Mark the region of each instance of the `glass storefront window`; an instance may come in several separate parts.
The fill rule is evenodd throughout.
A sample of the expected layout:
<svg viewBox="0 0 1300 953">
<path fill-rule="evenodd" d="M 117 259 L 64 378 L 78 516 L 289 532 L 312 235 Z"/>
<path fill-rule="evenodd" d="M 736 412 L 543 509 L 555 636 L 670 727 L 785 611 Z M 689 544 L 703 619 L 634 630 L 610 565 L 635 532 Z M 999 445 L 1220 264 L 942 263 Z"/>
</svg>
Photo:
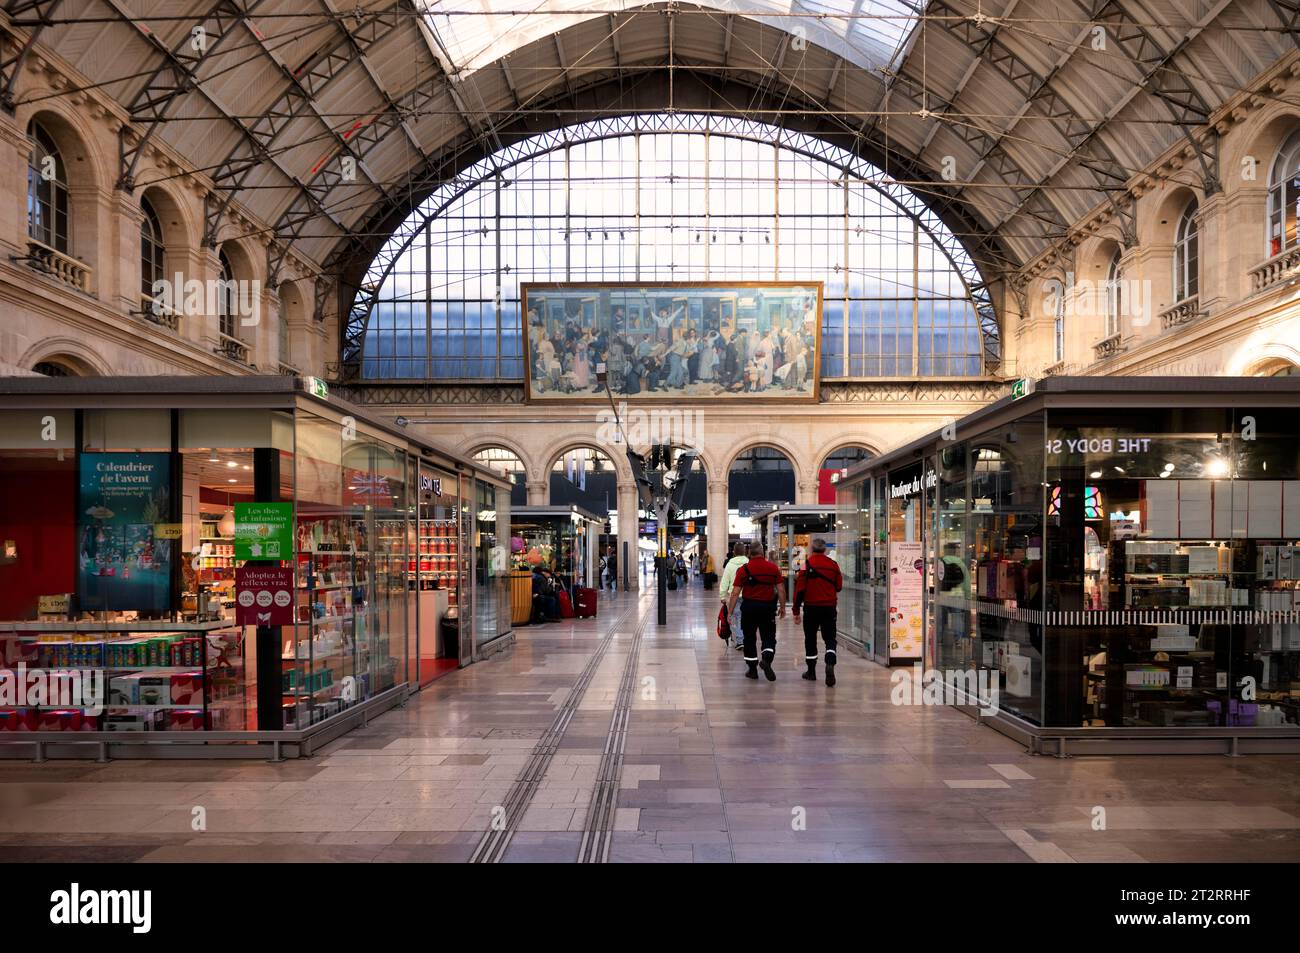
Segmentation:
<svg viewBox="0 0 1300 953">
<path fill-rule="evenodd" d="M 1000 707 L 1036 723 L 1042 724 L 1044 672 L 1042 610 L 1044 561 L 1042 524 L 1043 418 L 1041 413 L 1023 417 L 997 432 L 970 441 L 968 453 L 970 488 L 968 545 L 972 564 L 971 591 L 976 602 L 977 664 L 999 688 Z"/>
<path fill-rule="evenodd" d="M 1224 724 L 1235 704 L 1228 684 L 1234 653 L 1231 606 L 1248 590 L 1256 541 L 1234 531 L 1233 451 L 1230 414 L 1224 410 L 1129 410 L 1118 412 L 1051 411 L 1047 433 L 1046 516 L 1049 561 L 1046 608 L 1056 650 L 1049 659 L 1050 725 L 1163 726 Z"/>
<path fill-rule="evenodd" d="M 460 622 L 463 598 L 469 587 L 461 551 L 461 502 L 458 476 L 422 463 L 419 472 L 419 514 L 418 533 L 408 566 L 410 587 L 418 592 L 419 609 L 418 640 L 418 681 L 422 686 L 460 664 Z"/>
<path fill-rule="evenodd" d="M 511 505 L 509 488 L 478 480 L 474 483 L 477 508 L 474 514 L 474 558 L 475 580 L 474 597 L 475 650 L 495 638 L 509 632 L 512 624 L 511 553 Z M 532 589 L 527 589 L 530 598 Z"/>
</svg>

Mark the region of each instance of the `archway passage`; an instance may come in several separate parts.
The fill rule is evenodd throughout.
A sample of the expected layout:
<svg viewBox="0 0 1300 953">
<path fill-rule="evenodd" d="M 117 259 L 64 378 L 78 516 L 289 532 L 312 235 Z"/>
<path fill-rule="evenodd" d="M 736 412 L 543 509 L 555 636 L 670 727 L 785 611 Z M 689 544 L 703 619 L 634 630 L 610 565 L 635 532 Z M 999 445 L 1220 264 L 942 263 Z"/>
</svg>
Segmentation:
<svg viewBox="0 0 1300 953">
<path fill-rule="evenodd" d="M 503 447 L 492 446 L 483 448 L 473 454 L 473 459 L 490 467 L 506 476 L 511 482 L 510 501 L 512 507 L 524 506 L 527 502 L 527 475 L 525 463 L 515 452 Z"/>
<path fill-rule="evenodd" d="M 796 499 L 796 469 L 785 452 L 772 446 L 760 445 L 743 451 L 730 464 L 728 476 L 728 542 L 741 538 L 750 538 L 754 532 L 752 518 L 776 505 L 794 503 Z"/>
<path fill-rule="evenodd" d="M 821 463 L 818 472 L 817 504 L 833 505 L 836 501 L 835 488 L 835 479 L 853 466 L 874 456 L 870 450 L 861 445 L 847 445 L 838 448 L 830 453 Z"/>
<path fill-rule="evenodd" d="M 553 462 L 549 474 L 548 501 L 550 505 L 576 505 L 606 519 L 617 507 L 617 473 L 612 459 L 603 451 L 595 447 L 577 446 L 564 451 Z"/>
</svg>

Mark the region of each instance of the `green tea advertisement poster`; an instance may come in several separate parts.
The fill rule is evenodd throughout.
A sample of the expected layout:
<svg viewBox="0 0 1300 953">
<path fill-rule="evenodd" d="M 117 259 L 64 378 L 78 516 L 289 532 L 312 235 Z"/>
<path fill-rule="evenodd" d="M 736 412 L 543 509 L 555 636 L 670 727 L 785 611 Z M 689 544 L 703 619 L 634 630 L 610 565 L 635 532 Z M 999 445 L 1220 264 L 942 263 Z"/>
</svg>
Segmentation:
<svg viewBox="0 0 1300 953">
<path fill-rule="evenodd" d="M 78 550 L 78 591 L 81 610 L 138 611 L 142 613 L 165 613 L 171 610 L 171 570 L 177 541 L 156 537 L 156 527 L 171 520 L 170 482 L 172 457 L 165 453 L 81 453 L 79 457 Z"/>
</svg>

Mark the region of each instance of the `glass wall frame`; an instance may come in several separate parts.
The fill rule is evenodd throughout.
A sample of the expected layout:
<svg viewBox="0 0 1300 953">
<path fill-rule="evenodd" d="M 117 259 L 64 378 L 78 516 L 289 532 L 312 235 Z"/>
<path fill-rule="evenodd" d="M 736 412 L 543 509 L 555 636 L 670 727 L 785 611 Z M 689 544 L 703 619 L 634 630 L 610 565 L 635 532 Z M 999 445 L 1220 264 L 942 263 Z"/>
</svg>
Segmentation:
<svg viewBox="0 0 1300 953">
<path fill-rule="evenodd" d="M 523 379 L 523 363 L 519 283 L 575 281 L 771 280 L 822 281 L 826 289 L 822 336 L 822 379 L 981 375 L 985 356 L 997 357 L 997 322 L 980 276 L 960 243 L 921 199 L 851 153 L 800 133 L 733 118 L 680 114 L 602 120 L 544 134 L 482 161 L 425 201 L 380 251 L 352 308 L 343 362 L 368 379 Z"/>
</svg>

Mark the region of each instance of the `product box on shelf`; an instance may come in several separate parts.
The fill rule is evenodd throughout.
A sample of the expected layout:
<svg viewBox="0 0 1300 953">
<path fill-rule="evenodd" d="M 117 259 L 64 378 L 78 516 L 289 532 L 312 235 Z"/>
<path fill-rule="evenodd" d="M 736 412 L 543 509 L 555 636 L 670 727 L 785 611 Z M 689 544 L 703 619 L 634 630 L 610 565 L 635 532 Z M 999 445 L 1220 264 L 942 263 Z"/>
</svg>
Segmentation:
<svg viewBox="0 0 1300 953">
<path fill-rule="evenodd" d="M 95 717 L 86 717 L 80 709 L 44 709 L 39 712 L 38 731 L 94 731 L 98 728 Z"/>
<path fill-rule="evenodd" d="M 163 730 L 165 726 L 165 711 L 161 710 L 127 711 L 117 711 L 109 710 L 104 717 L 104 731 L 133 732 Z"/>
<path fill-rule="evenodd" d="M 205 729 L 204 712 L 200 709 L 174 709 L 166 712 L 166 724 L 167 730 L 182 731 L 199 731 Z"/>
<path fill-rule="evenodd" d="M 1125 664 L 1125 683 L 1130 688 L 1167 688 L 1170 684 L 1170 672 L 1168 668 L 1145 664 Z"/>
<path fill-rule="evenodd" d="M 0 731 L 32 731 L 39 730 L 40 718 L 40 710 L 33 708 L 9 708 L 0 710 Z"/>
<path fill-rule="evenodd" d="M 1258 549 L 1256 574 L 1258 579 L 1262 581 L 1272 581 L 1277 579 L 1277 571 L 1278 547 L 1270 545 L 1261 545 Z"/>
<path fill-rule="evenodd" d="M 170 677 L 170 700 L 172 704 L 193 705 L 202 705 L 203 677 L 201 672 L 189 672 L 187 673 L 173 673 Z"/>
<path fill-rule="evenodd" d="M 6 667 L 15 668 L 20 664 L 30 668 L 38 667 L 39 660 L 41 656 L 41 647 L 36 641 L 14 637 L 4 637 L 0 642 L 0 647 Z"/>
</svg>

